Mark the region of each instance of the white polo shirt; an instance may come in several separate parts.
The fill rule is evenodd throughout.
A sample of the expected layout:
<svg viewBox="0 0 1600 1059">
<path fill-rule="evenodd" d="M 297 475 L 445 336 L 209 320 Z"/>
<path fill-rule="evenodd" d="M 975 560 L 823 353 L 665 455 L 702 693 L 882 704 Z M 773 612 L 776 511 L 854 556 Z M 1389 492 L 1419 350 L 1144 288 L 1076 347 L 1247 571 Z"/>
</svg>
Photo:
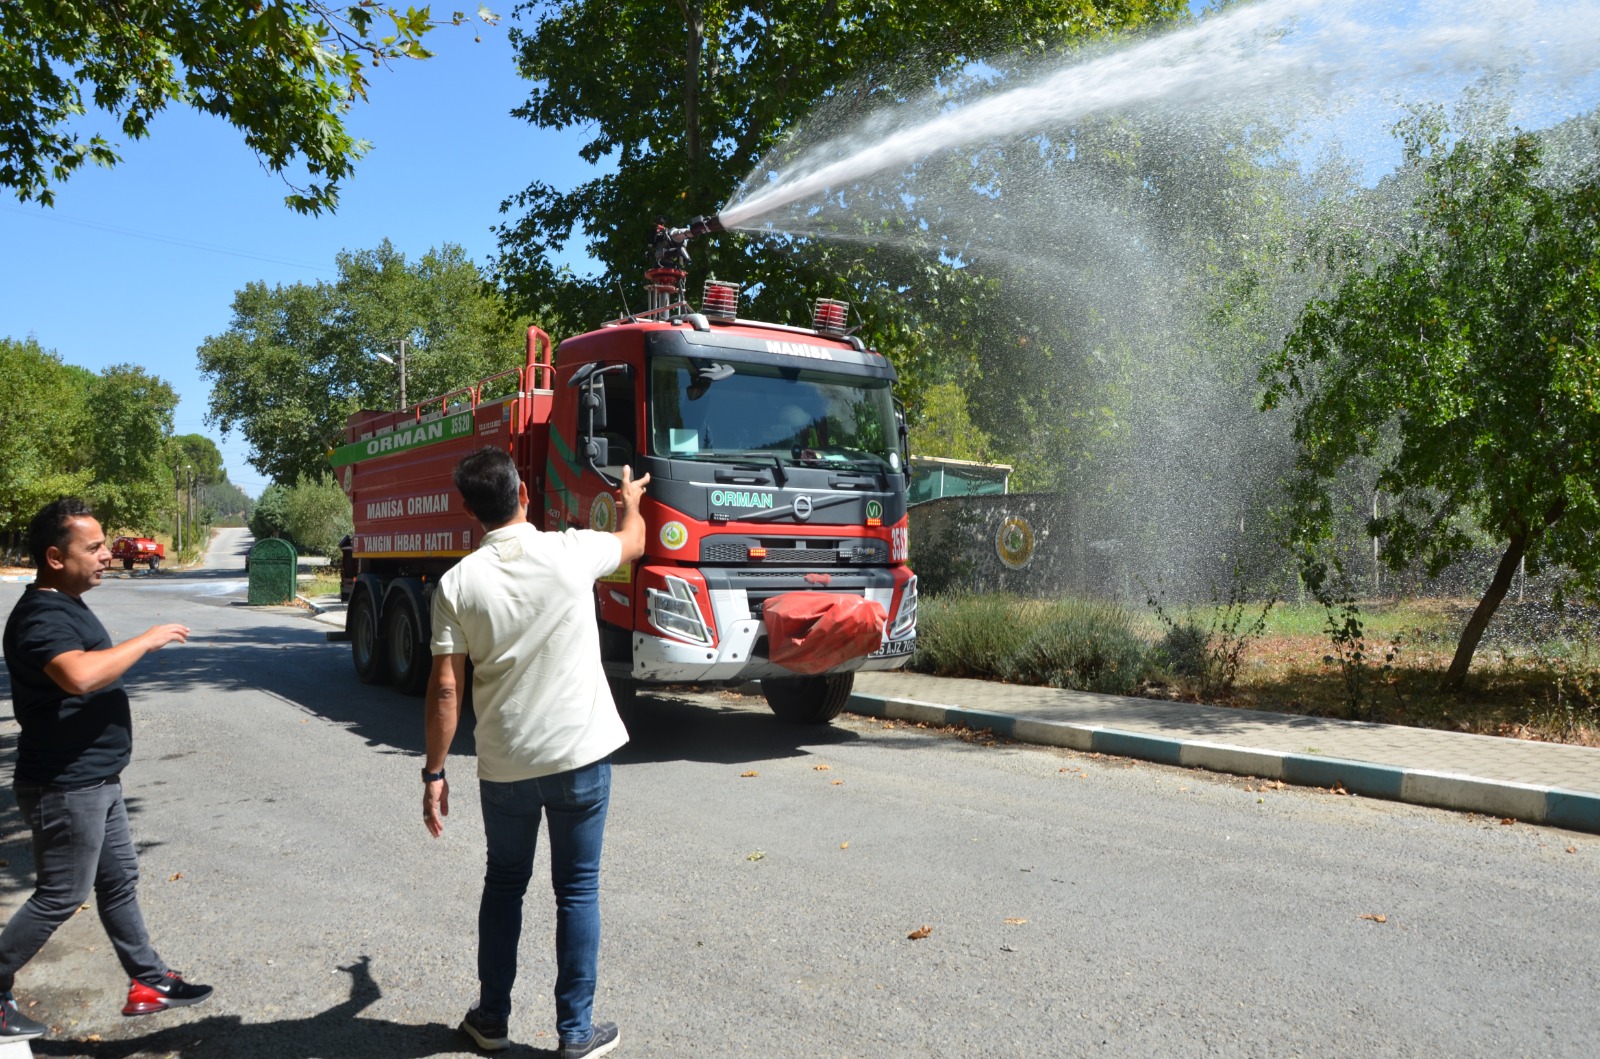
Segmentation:
<svg viewBox="0 0 1600 1059">
<path fill-rule="evenodd" d="M 602 668 L 593 592 L 594 581 L 619 567 L 622 546 L 613 534 L 586 530 L 543 533 L 527 522 L 487 532 L 477 550 L 441 576 L 432 598 L 432 655 L 467 654 L 473 662 L 473 702 L 479 778 L 496 782 L 514 782 L 578 768 L 600 760 L 628 741 Z"/>
</svg>

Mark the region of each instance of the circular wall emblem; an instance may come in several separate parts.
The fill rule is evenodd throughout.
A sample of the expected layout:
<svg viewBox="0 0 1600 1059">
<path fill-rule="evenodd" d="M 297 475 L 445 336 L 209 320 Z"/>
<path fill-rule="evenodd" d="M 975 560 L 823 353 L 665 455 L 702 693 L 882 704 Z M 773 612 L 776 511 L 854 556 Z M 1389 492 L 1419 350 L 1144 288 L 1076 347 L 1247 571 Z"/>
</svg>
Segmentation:
<svg viewBox="0 0 1600 1059">
<path fill-rule="evenodd" d="M 664 524 L 660 531 L 659 538 L 663 546 L 674 551 L 681 549 L 688 543 L 689 536 L 686 527 L 681 522 L 674 521 Z"/>
<path fill-rule="evenodd" d="M 810 497 L 806 495 L 800 495 L 794 500 L 793 505 L 794 514 L 798 520 L 803 521 L 808 520 L 813 511 L 813 503 Z"/>
<path fill-rule="evenodd" d="M 996 550 L 999 558 L 1008 568 L 1019 569 L 1027 565 L 1031 559 L 1035 548 L 1035 534 L 1030 524 L 1025 519 L 1018 516 L 1009 516 L 1001 524 L 996 540 Z"/>
<path fill-rule="evenodd" d="M 616 508 L 614 498 L 608 493 L 602 492 L 595 497 L 591 505 L 589 516 L 589 528 L 602 532 L 613 532 L 616 527 Z"/>
<path fill-rule="evenodd" d="M 883 514 L 883 508 L 881 502 L 875 500 L 867 502 L 866 509 L 866 517 L 869 519 L 881 519 Z"/>
<path fill-rule="evenodd" d="M 346 466 L 344 470 L 343 481 L 344 490 L 348 493 L 352 486 L 354 464 Z"/>
</svg>

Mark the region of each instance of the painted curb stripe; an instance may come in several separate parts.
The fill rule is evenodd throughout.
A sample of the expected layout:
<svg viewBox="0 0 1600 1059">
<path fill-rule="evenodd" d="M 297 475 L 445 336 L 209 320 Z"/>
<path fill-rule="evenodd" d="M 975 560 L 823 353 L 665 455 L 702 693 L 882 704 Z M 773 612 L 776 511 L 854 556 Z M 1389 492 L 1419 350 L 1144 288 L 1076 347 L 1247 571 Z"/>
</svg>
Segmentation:
<svg viewBox="0 0 1600 1059">
<path fill-rule="evenodd" d="M 859 715 L 992 730 L 997 736 L 1033 743 L 1234 774 L 1282 780 L 1297 785 L 1327 788 L 1337 785 L 1354 794 L 1457 811 L 1473 812 L 1600 834 L 1600 794 L 1425 770 L 1162 736 L 1070 722 L 1042 720 L 907 699 L 893 699 L 853 692 L 846 709 Z"/>
<path fill-rule="evenodd" d="M 1546 823 L 1560 827 L 1600 834 L 1600 795 L 1556 789 L 1551 789 L 1547 796 Z"/>
</svg>

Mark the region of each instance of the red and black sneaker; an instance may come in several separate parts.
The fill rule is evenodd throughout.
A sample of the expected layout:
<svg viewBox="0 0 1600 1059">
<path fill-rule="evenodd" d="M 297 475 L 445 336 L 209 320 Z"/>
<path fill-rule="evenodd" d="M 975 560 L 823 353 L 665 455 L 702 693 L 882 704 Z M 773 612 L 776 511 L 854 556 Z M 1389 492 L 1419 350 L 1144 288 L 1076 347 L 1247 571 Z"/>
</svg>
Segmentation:
<svg viewBox="0 0 1600 1059">
<path fill-rule="evenodd" d="M 168 970 L 158 984 L 151 985 L 137 980 L 130 980 L 128 1000 L 122 1010 L 124 1017 L 154 1013 L 170 1008 L 197 1004 L 209 998 L 213 991 L 211 986 L 187 983 L 177 972 Z"/>
</svg>

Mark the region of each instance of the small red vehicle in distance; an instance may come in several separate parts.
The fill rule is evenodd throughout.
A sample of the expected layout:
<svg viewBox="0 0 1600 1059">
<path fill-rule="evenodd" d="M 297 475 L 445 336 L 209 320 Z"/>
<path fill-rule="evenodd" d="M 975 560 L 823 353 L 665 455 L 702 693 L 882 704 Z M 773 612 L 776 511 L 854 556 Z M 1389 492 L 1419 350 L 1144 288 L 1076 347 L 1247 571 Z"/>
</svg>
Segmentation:
<svg viewBox="0 0 1600 1059">
<path fill-rule="evenodd" d="M 151 572 L 157 572 L 164 557 L 164 548 L 161 543 L 150 538 L 119 536 L 112 541 L 110 548 L 113 559 L 121 561 L 125 570 L 132 570 L 136 564 L 147 563 Z"/>
</svg>

